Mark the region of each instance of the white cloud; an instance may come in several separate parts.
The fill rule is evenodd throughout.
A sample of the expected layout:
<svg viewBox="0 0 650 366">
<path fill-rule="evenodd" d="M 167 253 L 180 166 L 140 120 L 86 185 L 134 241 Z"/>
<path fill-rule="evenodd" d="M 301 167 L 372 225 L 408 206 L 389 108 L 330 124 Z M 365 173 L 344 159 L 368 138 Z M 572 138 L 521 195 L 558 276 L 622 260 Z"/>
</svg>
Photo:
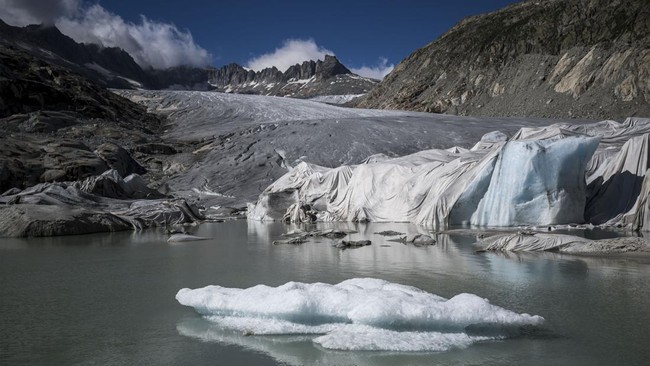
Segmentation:
<svg viewBox="0 0 650 366">
<path fill-rule="evenodd" d="M 39 23 L 52 24 L 57 18 L 74 16 L 79 8 L 80 0 L 0 0 L 0 18 L 10 25 L 19 26 L 24 26 L 30 24 L 41 24 Z"/>
<path fill-rule="evenodd" d="M 61 18 L 56 23 L 62 32 L 79 42 L 94 43 L 109 47 L 119 47 L 125 49 L 141 66 L 150 66 L 160 69 L 181 65 L 203 66 L 209 63 L 211 58 L 207 51 L 196 44 L 189 31 L 181 31 L 173 24 L 157 22 L 142 16 L 139 24 L 124 21 L 121 17 L 110 12 L 99 5 L 95 4 L 84 10 L 82 15 L 74 18 Z"/>
<path fill-rule="evenodd" d="M 394 64 L 388 64 L 388 60 L 384 57 L 380 57 L 377 66 L 363 66 L 359 68 L 349 68 L 352 72 L 365 77 L 381 80 L 394 69 Z"/>
<path fill-rule="evenodd" d="M 302 40 L 300 39 L 289 39 L 284 41 L 282 46 L 274 51 L 254 58 L 248 61 L 246 66 L 251 69 L 257 71 L 274 66 L 284 73 L 290 66 L 310 60 L 323 60 L 325 55 L 334 55 L 333 52 L 317 45 L 313 39 Z"/>
<path fill-rule="evenodd" d="M 130 54 L 139 65 L 146 67 L 150 66 L 157 69 L 162 69 L 181 65 L 204 66 L 211 62 L 211 55 L 204 49 L 195 43 L 190 32 L 180 30 L 173 24 L 154 21 L 142 16 L 139 23 L 128 22 L 97 4 L 85 8 L 79 0 L 0 0 L 0 18 L 12 20 L 10 24 L 23 25 L 42 22 L 55 24 L 62 32 L 78 42 L 93 43 L 108 47 L 120 47 Z"/>
</svg>

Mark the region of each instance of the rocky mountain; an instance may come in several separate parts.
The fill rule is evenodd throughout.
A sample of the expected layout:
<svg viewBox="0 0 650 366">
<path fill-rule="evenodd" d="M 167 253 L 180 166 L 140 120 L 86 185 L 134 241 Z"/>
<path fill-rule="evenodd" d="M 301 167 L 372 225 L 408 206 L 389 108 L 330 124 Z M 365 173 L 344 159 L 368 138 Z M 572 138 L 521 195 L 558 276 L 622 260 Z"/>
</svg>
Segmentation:
<svg viewBox="0 0 650 366">
<path fill-rule="evenodd" d="M 307 61 L 292 66 L 284 72 L 279 71 L 276 67 L 267 68 L 257 72 L 233 63 L 211 71 L 209 80 L 210 85 L 218 91 L 229 93 L 251 94 L 294 97 L 299 98 L 307 98 L 326 95 L 339 95 L 364 94 L 374 87 L 378 81 L 353 74 L 349 69 L 339 62 L 335 56 L 325 55 L 324 60 L 312 61 Z"/>
<path fill-rule="evenodd" d="M 188 144 L 165 141 L 160 136 L 166 118 L 148 113 L 145 108 L 111 92 L 71 70 L 50 62 L 48 58 L 39 58 L 21 48 L 0 45 L 0 123 L 3 133 L 0 137 L 0 236 L 57 235 L 122 230 L 192 221 L 202 216 L 182 199 L 171 200 L 148 185 L 147 179 L 156 186 L 169 163 L 169 156 L 180 153 L 174 161 L 182 161 L 182 153 Z"/>
<path fill-rule="evenodd" d="M 160 117 L 147 113 L 146 109 L 99 86 L 68 70 L 34 57 L 20 49 L 0 46 L 0 121 L 4 134 L 0 139 L 0 192 L 12 188 L 24 188 L 35 184 L 64 179 L 73 180 L 101 173 L 108 169 L 108 164 L 91 150 L 107 143 L 118 144 L 132 149 L 138 143 L 158 140 L 156 136 L 164 121 Z M 144 172 L 140 169 L 123 173 Z"/>
<path fill-rule="evenodd" d="M 152 68 L 145 70 L 147 77 L 146 85 L 147 89 L 154 89 L 161 90 L 165 89 L 174 90 L 196 90 L 203 91 L 211 89 L 208 80 L 212 67 L 203 68 L 187 66 L 178 66 L 162 70 Z"/>
<path fill-rule="evenodd" d="M 308 61 L 292 66 L 284 73 L 272 67 L 258 72 L 248 70 L 237 64 L 231 64 L 221 68 L 180 66 L 163 70 L 140 67 L 125 50 L 114 47 L 103 47 L 93 44 L 78 43 L 62 33 L 54 25 L 31 25 L 24 27 L 13 27 L 0 20 L 0 45 L 19 48 L 38 58 L 72 71 L 105 87 L 121 89 L 131 89 L 214 90 L 228 92 L 250 94 L 258 94 L 304 98 L 319 96 L 364 94 L 374 87 L 378 81 L 355 75 L 333 56 L 326 56 L 324 61 Z"/>
<path fill-rule="evenodd" d="M 140 86 L 147 78 L 146 74 L 128 53 L 119 48 L 111 47 L 102 47 L 92 44 L 80 44 L 60 32 L 55 26 L 39 25 L 31 25 L 24 27 L 16 27 L 8 25 L 0 19 L 0 43 L 7 45 L 14 46 L 62 67 L 68 68 L 104 86 L 130 88 Z"/>
<path fill-rule="evenodd" d="M 129 54 L 120 48 L 114 47 L 104 47 L 94 44 L 77 43 L 71 38 L 61 33 L 57 27 L 52 25 L 31 25 L 24 27 L 13 27 L 0 20 L 0 44 L 17 47 L 35 56 L 57 65 L 71 70 L 105 87 L 133 89 L 145 88 L 150 89 L 184 89 L 207 90 L 208 69 L 183 66 L 160 70 L 140 67 Z"/>
<path fill-rule="evenodd" d="M 356 103 L 358 107 L 400 109 L 467 115 L 560 117 L 598 119 L 650 115 L 650 8 L 646 0 L 533 0 L 515 4 L 493 13 L 471 17 L 463 20 L 439 38 L 408 56 L 373 90 Z"/>
</svg>

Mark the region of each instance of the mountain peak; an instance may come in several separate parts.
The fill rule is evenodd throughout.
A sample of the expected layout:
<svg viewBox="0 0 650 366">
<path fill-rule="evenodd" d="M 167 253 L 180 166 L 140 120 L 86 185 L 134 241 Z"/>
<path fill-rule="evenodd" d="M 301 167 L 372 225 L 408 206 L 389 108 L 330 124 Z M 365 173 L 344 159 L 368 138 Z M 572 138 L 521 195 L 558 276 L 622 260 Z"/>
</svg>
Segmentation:
<svg viewBox="0 0 650 366">
<path fill-rule="evenodd" d="M 209 83 L 219 91 L 252 94 L 258 94 L 299 97 L 311 97 L 321 95 L 361 94 L 366 92 L 374 86 L 376 82 L 363 78 L 358 78 L 333 55 L 325 55 L 323 60 L 310 60 L 290 66 L 285 72 L 281 72 L 275 67 L 271 67 L 258 71 L 248 70 L 237 64 L 231 64 L 210 71 Z"/>
<path fill-rule="evenodd" d="M 321 68 L 321 72 L 325 75 L 331 76 L 335 75 L 348 74 L 353 73 L 346 67 L 333 55 L 325 55 Z"/>
</svg>

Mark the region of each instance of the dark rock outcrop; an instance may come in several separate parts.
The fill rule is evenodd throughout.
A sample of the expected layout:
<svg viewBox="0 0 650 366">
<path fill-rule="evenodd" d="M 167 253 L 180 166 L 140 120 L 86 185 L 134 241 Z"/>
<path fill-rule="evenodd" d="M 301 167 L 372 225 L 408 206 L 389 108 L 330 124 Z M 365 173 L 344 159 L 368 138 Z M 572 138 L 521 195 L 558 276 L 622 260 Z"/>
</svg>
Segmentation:
<svg viewBox="0 0 650 366">
<path fill-rule="evenodd" d="M 124 178 L 115 170 L 109 170 L 98 176 L 93 176 L 77 182 L 73 183 L 75 187 L 84 192 L 107 198 L 126 199 L 151 199 L 164 198 L 165 196 L 157 191 L 149 188 L 143 178 L 137 174 L 131 174 Z"/>
<path fill-rule="evenodd" d="M 95 154 L 105 161 L 110 168 L 116 170 L 119 175 L 125 177 L 131 174 L 142 174 L 146 173 L 146 169 L 136 162 L 126 150 L 119 145 L 109 142 L 101 145 L 95 150 Z"/>
<path fill-rule="evenodd" d="M 114 87 L 134 87 L 125 78 L 140 82 L 145 82 L 147 78 L 145 73 L 129 54 L 120 48 L 112 47 L 103 47 L 93 44 L 82 44 L 63 34 L 54 25 L 31 25 L 24 27 L 13 27 L 0 20 L 0 42 L 6 45 L 21 46 L 24 50 L 64 67 L 73 67 L 75 71 L 107 86 Z"/>
<path fill-rule="evenodd" d="M 515 116 L 600 119 L 650 115 L 650 8 L 645 0 L 534 0 L 515 4 L 493 13 L 467 18 L 436 40 L 408 56 L 371 92 L 356 104 L 360 107 L 398 109 L 467 115 Z"/>
<path fill-rule="evenodd" d="M 0 44 L 0 125 L 4 133 L 0 138 L 0 193 L 4 192 L 0 197 L 0 236 L 40 236 L 81 234 L 106 231 L 114 231 L 192 222 L 204 219 L 198 208 L 181 199 L 170 199 L 150 187 L 140 175 L 148 172 L 136 161 L 165 161 L 184 148 L 171 141 L 163 141 L 160 134 L 165 118 L 147 113 L 146 108 L 105 89 L 71 70 L 57 65 L 21 49 Z M 154 163 L 154 176 L 161 180 L 164 173 Z M 139 151 L 134 148 L 141 145 L 149 147 Z"/>
<path fill-rule="evenodd" d="M 73 181 L 100 174 L 109 169 L 108 165 L 84 144 L 71 140 L 40 138 L 27 135 L 18 134 L 0 137 L 0 191 L 3 192 L 11 188 L 17 188 L 22 189 L 39 183 L 59 181 Z"/>
<path fill-rule="evenodd" d="M 147 113 L 146 108 L 113 93 L 69 70 L 47 62 L 19 49 L 0 46 L 0 125 L 5 133 L 0 138 L 0 192 L 15 187 L 21 189 L 43 182 L 72 181 L 99 175 L 113 166 L 124 176 L 133 173 L 144 174 L 146 170 L 130 156 L 125 147 L 130 149 L 142 143 L 159 143 L 160 139 L 155 133 L 161 129 L 164 118 Z"/>
<path fill-rule="evenodd" d="M 195 90 L 204 91 L 211 89 L 208 83 L 208 79 L 212 68 L 207 68 L 184 66 L 179 66 L 162 70 L 152 69 L 145 69 L 146 78 L 143 83 L 147 88 L 154 89 L 187 90 Z"/>
<path fill-rule="evenodd" d="M 160 118 L 147 113 L 146 109 L 101 87 L 66 68 L 60 67 L 14 47 L 5 47 L 0 45 L 0 119 L 18 114 L 25 114 L 24 121 L 28 120 L 34 117 L 29 113 L 50 111 L 71 113 L 74 119 L 84 118 L 88 119 L 99 118 L 110 120 L 129 128 L 149 131 L 159 129 L 161 122 Z M 55 117 L 62 118 L 62 114 L 58 113 Z"/>
</svg>

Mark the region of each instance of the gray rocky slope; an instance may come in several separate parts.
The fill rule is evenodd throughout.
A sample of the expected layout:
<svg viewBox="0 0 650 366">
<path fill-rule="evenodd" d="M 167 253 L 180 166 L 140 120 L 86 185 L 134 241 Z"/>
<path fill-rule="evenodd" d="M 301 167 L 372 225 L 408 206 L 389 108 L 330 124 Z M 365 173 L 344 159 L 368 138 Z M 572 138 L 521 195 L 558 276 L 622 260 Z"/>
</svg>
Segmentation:
<svg viewBox="0 0 650 366">
<path fill-rule="evenodd" d="M 183 144 L 168 144 L 159 137 L 164 121 L 162 117 L 147 113 L 146 109 L 101 87 L 71 71 L 38 58 L 20 49 L 0 45 L 0 126 L 4 134 L 0 137 L 0 236 L 56 235 L 120 230 L 195 221 L 201 215 L 183 201 L 169 198 L 148 187 L 140 175 L 145 174 L 153 181 L 161 173 L 167 156 L 186 148 Z"/>
<path fill-rule="evenodd" d="M 354 95 L 366 93 L 376 85 L 379 81 L 355 75 L 334 56 L 326 55 L 323 60 L 307 61 L 292 66 L 284 72 L 272 67 L 257 72 L 244 68 L 237 64 L 230 64 L 218 69 L 212 70 L 210 74 L 210 85 L 218 91 L 233 93 L 278 96 L 286 96 L 300 98 L 308 98 L 326 95 Z"/>
<path fill-rule="evenodd" d="M 561 118 L 571 117 L 600 119 L 650 115 L 650 9 L 646 0 L 535 0 L 521 2 L 489 14 L 471 17 L 463 20 L 439 38 L 409 55 L 374 90 L 356 104 L 360 107 L 398 109 L 481 116 L 531 116 Z"/>
</svg>

